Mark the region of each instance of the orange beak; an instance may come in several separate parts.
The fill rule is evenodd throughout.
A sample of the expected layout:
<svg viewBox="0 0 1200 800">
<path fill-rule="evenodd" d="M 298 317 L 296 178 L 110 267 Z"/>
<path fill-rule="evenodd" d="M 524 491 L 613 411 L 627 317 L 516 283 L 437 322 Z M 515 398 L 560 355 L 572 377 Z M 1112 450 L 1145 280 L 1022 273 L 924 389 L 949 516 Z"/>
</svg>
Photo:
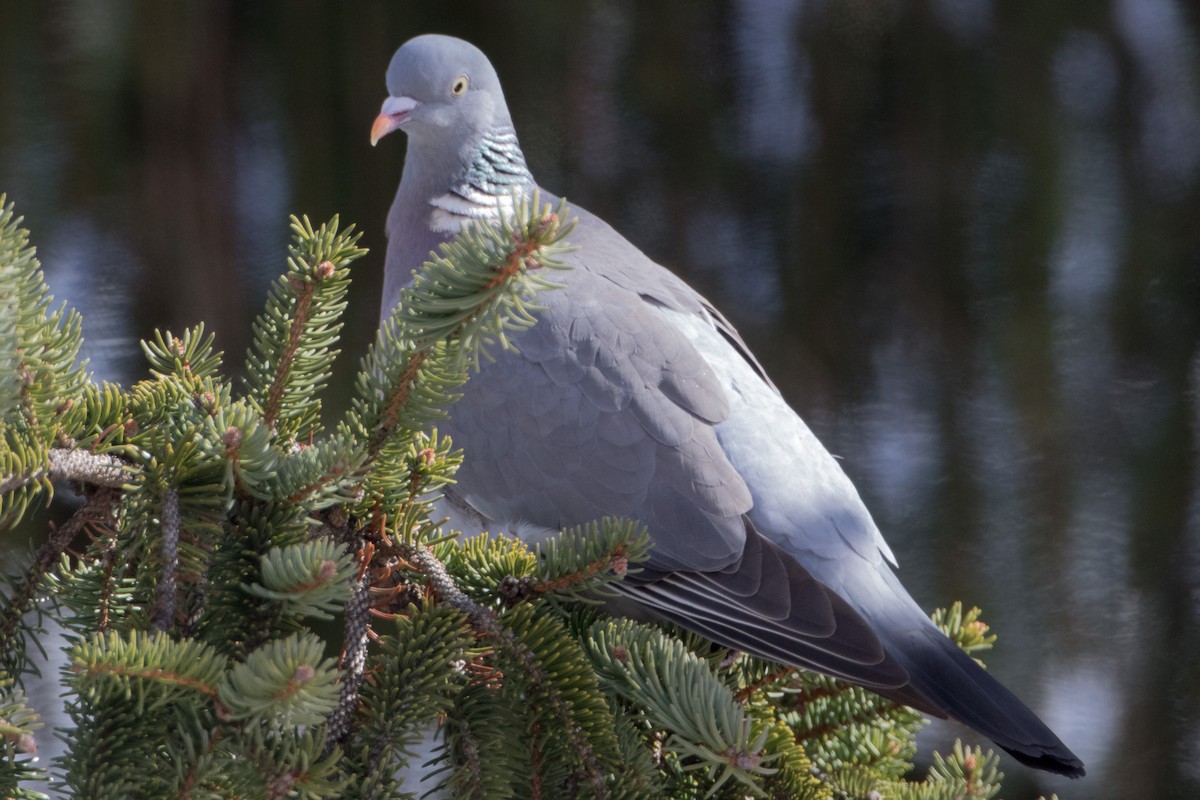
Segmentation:
<svg viewBox="0 0 1200 800">
<path fill-rule="evenodd" d="M 383 103 L 380 114 L 376 117 L 371 129 L 370 139 L 371 145 L 375 146 L 380 139 L 402 126 L 408 121 L 415 110 L 420 106 L 419 102 L 407 97 L 392 97 L 387 98 Z"/>
</svg>

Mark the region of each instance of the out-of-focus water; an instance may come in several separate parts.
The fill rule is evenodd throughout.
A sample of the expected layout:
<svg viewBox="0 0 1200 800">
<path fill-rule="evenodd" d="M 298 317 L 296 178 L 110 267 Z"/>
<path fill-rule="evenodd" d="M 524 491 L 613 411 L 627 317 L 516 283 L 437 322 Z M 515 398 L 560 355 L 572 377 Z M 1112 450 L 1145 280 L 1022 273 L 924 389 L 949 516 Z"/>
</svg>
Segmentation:
<svg viewBox="0 0 1200 800">
<path fill-rule="evenodd" d="M 375 329 L 383 247 L 382 223 L 402 166 L 401 136 L 370 149 L 366 133 L 384 95 L 383 72 L 396 45 L 427 30 L 459 34 L 483 47 L 498 68 L 531 167 L 542 184 L 593 210 L 710 296 L 741 329 L 783 391 L 853 477 L 900 559 L 904 581 L 927 608 L 959 599 L 982 606 L 1001 639 L 990 669 L 1022 694 L 1088 763 L 1089 777 L 1073 785 L 1009 765 L 1005 797 L 1171 798 L 1200 792 L 1200 133 L 1200 9 L 1184 0 L 1070 0 L 1058 3 L 748 0 L 719 3 L 553 2 L 169 4 L 91 1 L 0 4 L 0 184 L 27 217 L 55 294 L 83 311 L 90 358 L 99 377 L 128 382 L 142 374 L 137 338 L 204 320 L 235 363 L 268 284 L 284 267 L 288 212 L 359 222 L 374 253 L 358 265 L 345 352 L 356 357 Z M 957 732 L 934 728 L 930 746 Z"/>
</svg>

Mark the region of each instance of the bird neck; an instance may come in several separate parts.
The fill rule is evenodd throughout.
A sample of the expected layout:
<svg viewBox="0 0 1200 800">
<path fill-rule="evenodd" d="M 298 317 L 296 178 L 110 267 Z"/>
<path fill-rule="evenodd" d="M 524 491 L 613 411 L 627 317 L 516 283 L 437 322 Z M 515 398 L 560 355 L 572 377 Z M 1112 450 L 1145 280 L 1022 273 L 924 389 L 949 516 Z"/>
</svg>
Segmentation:
<svg viewBox="0 0 1200 800">
<path fill-rule="evenodd" d="M 493 221 L 512 208 L 514 196 L 528 194 L 534 187 L 534 181 L 520 148 L 515 131 L 511 126 L 491 129 L 464 152 L 462 162 L 466 165 L 451 181 L 449 191 L 435 196 L 428 201 L 432 209 L 429 219 L 430 230 L 443 233 L 457 233 L 467 221 L 475 219 Z"/>
</svg>

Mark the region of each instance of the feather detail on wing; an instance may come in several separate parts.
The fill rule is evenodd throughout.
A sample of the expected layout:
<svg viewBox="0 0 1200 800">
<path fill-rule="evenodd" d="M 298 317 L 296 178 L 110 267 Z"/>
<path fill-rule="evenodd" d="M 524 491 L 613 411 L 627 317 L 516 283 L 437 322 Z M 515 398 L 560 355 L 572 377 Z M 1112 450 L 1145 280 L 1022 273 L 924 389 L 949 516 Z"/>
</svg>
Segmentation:
<svg viewBox="0 0 1200 800">
<path fill-rule="evenodd" d="M 661 572 L 649 568 L 619 585 L 622 592 L 665 618 L 706 635 L 714 641 L 768 659 L 809 668 L 877 689 L 896 689 L 907 684 L 908 674 L 886 651 L 869 625 L 837 594 L 812 577 L 795 559 L 758 533 L 746 519 L 746 545 L 741 558 L 724 570 L 708 572 Z"/>
</svg>

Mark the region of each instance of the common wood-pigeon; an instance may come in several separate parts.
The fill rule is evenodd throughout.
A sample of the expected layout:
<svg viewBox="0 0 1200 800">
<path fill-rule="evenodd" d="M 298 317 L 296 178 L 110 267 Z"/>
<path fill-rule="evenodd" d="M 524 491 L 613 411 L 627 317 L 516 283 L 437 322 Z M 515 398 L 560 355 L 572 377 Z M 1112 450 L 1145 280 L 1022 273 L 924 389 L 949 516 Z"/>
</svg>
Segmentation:
<svg viewBox="0 0 1200 800">
<path fill-rule="evenodd" d="M 605 222 L 572 203 L 574 252 L 564 259 L 574 268 L 555 277 L 565 288 L 540 294 L 540 321 L 471 377 L 444 430 L 465 453 L 450 503 L 477 527 L 534 537 L 611 514 L 646 523 L 654 544 L 644 570 L 619 584 L 620 590 L 641 607 L 729 647 L 845 679 L 934 716 L 954 718 L 984 734 L 1025 764 L 1071 776 L 1083 775 L 1083 764 L 1034 713 L 939 631 L 897 580 L 892 553 L 843 470 L 781 396 L 735 329 L 706 299 L 665 268 L 653 262 Z M 372 144 L 396 129 L 407 133 L 408 147 L 402 178 L 387 220 L 388 245 L 382 312 L 389 315 L 413 270 L 468 223 L 493 221 L 510 208 L 514 192 L 531 193 L 537 185 L 524 160 L 496 72 L 482 52 L 464 40 L 424 34 L 400 46 L 387 69 L 387 97 L 371 131 Z"/>
</svg>

